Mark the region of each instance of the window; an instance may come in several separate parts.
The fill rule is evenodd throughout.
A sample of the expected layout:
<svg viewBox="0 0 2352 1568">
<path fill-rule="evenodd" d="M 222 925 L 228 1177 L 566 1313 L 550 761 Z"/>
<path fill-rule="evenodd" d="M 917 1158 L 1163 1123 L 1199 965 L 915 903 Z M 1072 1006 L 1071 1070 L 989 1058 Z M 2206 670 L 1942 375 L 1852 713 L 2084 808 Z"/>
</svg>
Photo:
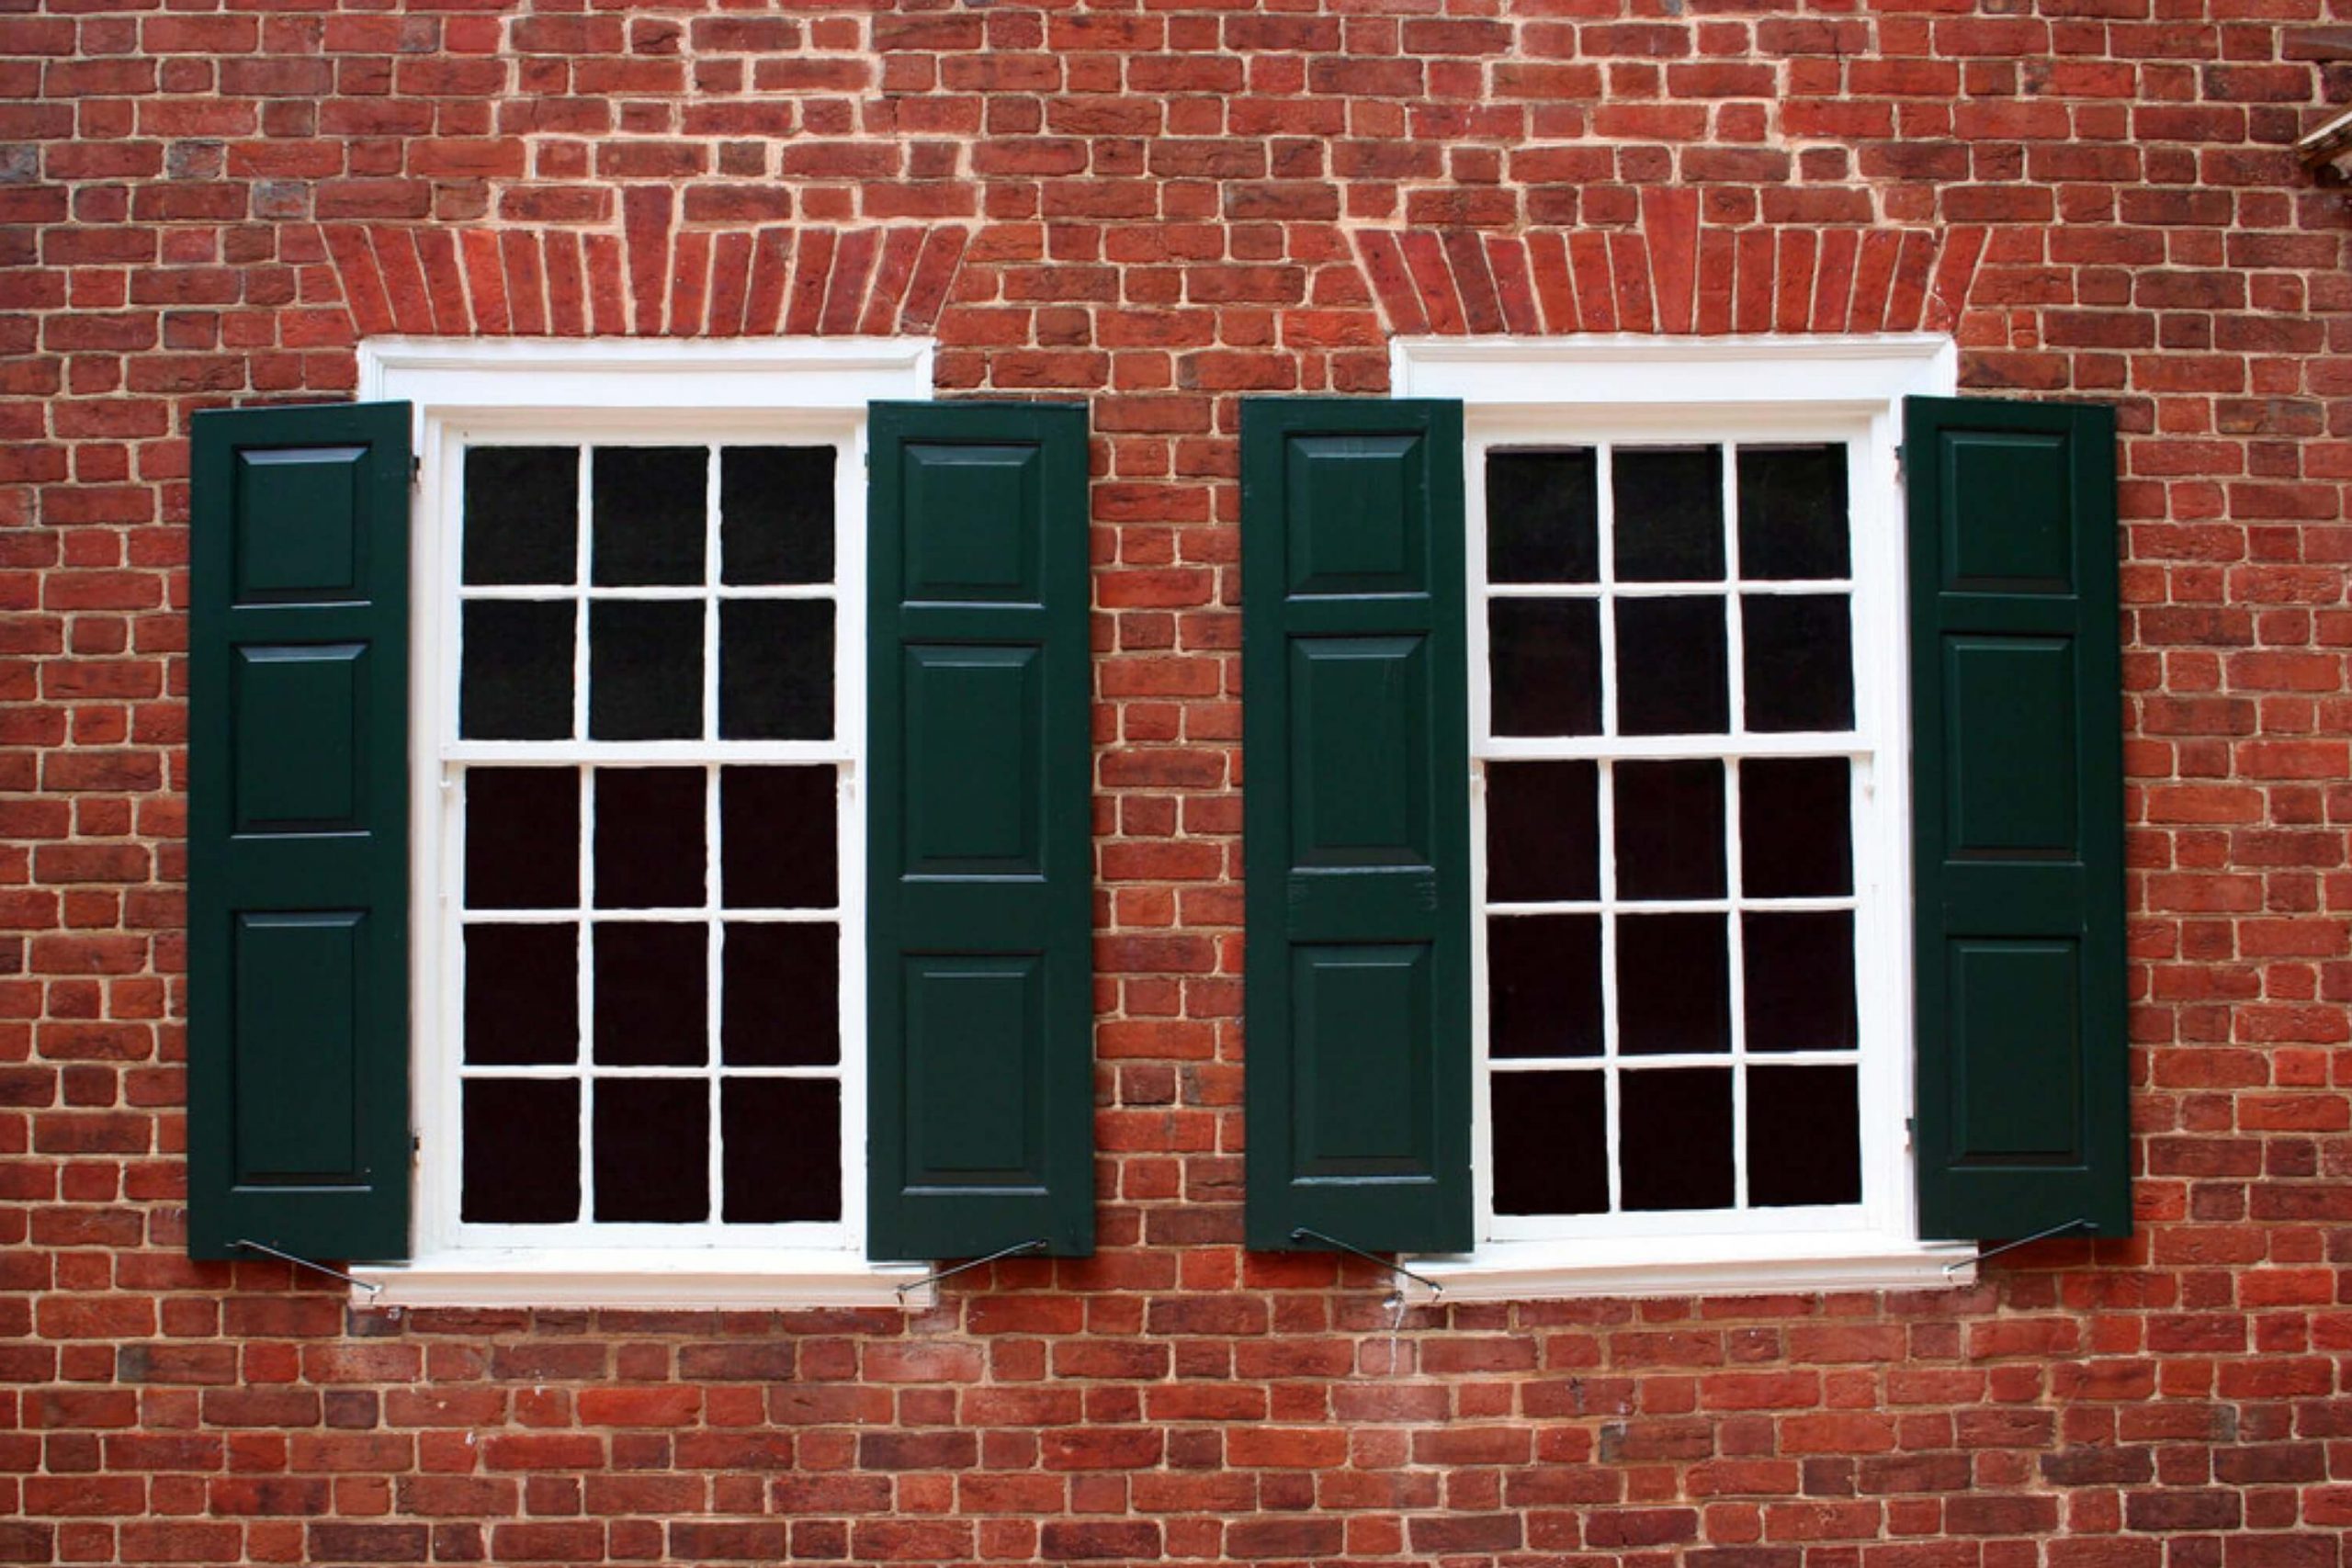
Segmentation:
<svg viewBox="0 0 2352 1568">
<path fill-rule="evenodd" d="M 711 348 L 523 352 L 501 362 L 458 347 L 378 355 L 383 394 L 419 402 L 419 524 L 413 543 L 414 726 L 416 1256 L 393 1287 L 412 1295 L 437 1270 L 479 1302 L 492 1268 L 587 1276 L 612 1300 L 616 1276 L 684 1249 L 705 1269 L 794 1267 L 830 1294 L 854 1291 L 864 1232 L 865 1062 L 863 956 L 865 402 L 876 394 L 922 395 L 919 347 L 820 357 L 804 345 L 762 378 Z"/>
<path fill-rule="evenodd" d="M 1253 1246 L 1342 1245 L 1413 1252 L 1453 1295 L 1491 1296 L 1939 1284 L 1965 1269 L 1973 1247 L 1932 1237 L 2027 1235 L 2052 1203 L 2101 1235 L 2121 1230 L 2120 886 L 2109 908 L 2084 897 L 2115 880 L 2112 728 L 2111 488 L 2094 416 L 1950 400 L 1955 356 L 1940 339 L 1837 340 L 1428 341 L 1396 346 L 1395 403 L 1264 400 L 1245 411 L 1243 460 L 1250 739 L 1250 1225 Z M 2020 901 L 1956 915 L 1948 891 L 1999 863 Z M 1929 499 L 1906 513 L 1897 466 L 1909 399 Z M 1964 819 L 2007 794 L 2049 798 L 2014 821 Z M 2058 860 L 2048 908 L 2024 913 L 2039 868 Z M 2027 1083 L 2048 1087 L 2047 1118 L 2013 1111 Z M 1947 1173 L 1990 1201 L 1944 1201 Z M 1928 885 L 1914 922 L 1914 846 Z"/>
<path fill-rule="evenodd" d="M 871 1265 L 1012 1249 L 1076 1256 L 1091 1248 L 1086 419 L 1071 405 L 928 402 L 929 351 L 922 344 L 392 343 L 363 351 L 364 403 L 209 412 L 196 421 L 193 466 L 190 1252 L 379 1260 L 387 1301 L 488 1305 L 888 1302 L 914 1271 Z"/>
</svg>

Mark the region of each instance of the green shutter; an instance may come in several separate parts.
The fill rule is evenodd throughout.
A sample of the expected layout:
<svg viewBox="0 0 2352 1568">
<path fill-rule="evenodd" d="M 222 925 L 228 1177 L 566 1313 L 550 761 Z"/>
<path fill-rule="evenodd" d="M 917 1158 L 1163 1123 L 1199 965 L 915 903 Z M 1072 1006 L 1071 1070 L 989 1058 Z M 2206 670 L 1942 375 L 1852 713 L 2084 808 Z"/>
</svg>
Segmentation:
<svg viewBox="0 0 2352 1568">
<path fill-rule="evenodd" d="M 410 407 L 402 402 L 198 412 L 193 424 L 189 884 L 189 1253 L 198 1258 L 252 1257 L 241 1240 L 313 1258 L 394 1259 L 407 1256 L 409 1196 L 407 654 Z"/>
<path fill-rule="evenodd" d="M 1036 1241 L 1057 1256 L 1092 1250 L 1091 696 L 1086 411 L 1073 404 L 875 404 L 871 424 L 870 502 L 868 1007 L 871 1068 L 869 1254 L 877 1258 L 967 1258 Z"/>
<path fill-rule="evenodd" d="M 1242 426 L 1247 970 L 1247 1241 L 1260 1249 L 1323 1246 L 1301 1229 L 1370 1251 L 1460 1251 L 1472 1243 L 1467 767 L 1462 418 L 1458 402 L 1262 399 L 1244 403 Z"/>
<path fill-rule="evenodd" d="M 1910 552 L 1917 1033 L 1917 1146 L 1922 1235 L 1933 1238 L 2017 1238 L 2067 1224 L 2107 1237 L 2131 1230 L 2125 1038 L 2118 543 L 2112 412 L 2105 408 L 1915 398 L 1907 401 L 1905 442 Z"/>
</svg>

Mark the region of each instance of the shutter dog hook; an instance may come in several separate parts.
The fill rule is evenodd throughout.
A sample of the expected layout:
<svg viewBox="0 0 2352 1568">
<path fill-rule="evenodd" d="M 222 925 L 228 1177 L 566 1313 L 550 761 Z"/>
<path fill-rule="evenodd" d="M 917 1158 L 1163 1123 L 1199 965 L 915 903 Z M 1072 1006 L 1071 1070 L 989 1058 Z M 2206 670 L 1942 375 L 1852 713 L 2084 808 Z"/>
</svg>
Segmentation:
<svg viewBox="0 0 2352 1568">
<path fill-rule="evenodd" d="M 1030 1239 L 933 1273 L 919 1280 L 909 1281 L 894 1287 L 894 1292 L 902 1303 L 908 1292 L 1000 1259 L 1046 1248 L 1048 1244 L 1045 1237 Z"/>
<path fill-rule="evenodd" d="M 2044 1239 L 2049 1239 L 2079 1228 L 2096 1233 L 2097 1227 L 2089 1219 L 2078 1217 L 2027 1236 L 2010 1241 L 1986 1251 L 1980 1252 L 1975 1258 L 1963 1259 L 1943 1266 L 1943 1276 L 1948 1280 L 1960 1269 L 1974 1263 L 1979 1263 Z"/>
<path fill-rule="evenodd" d="M 1433 1299 L 1442 1296 L 1443 1290 L 1441 1284 L 1391 1259 L 1363 1249 L 1334 1236 L 1306 1227 L 1294 1227 L 1289 1234 L 1291 1241 L 1316 1240 L 1368 1261 L 1396 1276 L 1419 1283 L 1430 1291 Z M 1391 1301 L 1402 1303 L 1401 1286 Z"/>
<path fill-rule="evenodd" d="M 362 1280 L 311 1260 L 249 1239 L 239 1238 L 232 1243 L 233 1247 L 245 1248 L 273 1257 L 306 1269 L 341 1280 L 374 1294 L 380 1293 L 383 1288 L 381 1284 Z"/>
</svg>

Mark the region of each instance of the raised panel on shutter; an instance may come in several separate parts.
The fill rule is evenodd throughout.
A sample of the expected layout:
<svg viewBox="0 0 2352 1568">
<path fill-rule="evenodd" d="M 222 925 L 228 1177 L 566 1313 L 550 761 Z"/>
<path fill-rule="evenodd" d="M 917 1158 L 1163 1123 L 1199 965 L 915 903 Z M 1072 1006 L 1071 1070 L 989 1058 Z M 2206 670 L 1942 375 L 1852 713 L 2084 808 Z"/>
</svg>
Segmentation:
<svg viewBox="0 0 2352 1568">
<path fill-rule="evenodd" d="M 870 438 L 869 948 L 869 1255 L 878 1258 L 967 1258 L 1033 1242 L 1057 1255 L 1085 1254 L 1092 1246 L 1091 710 L 1085 411 L 1067 404 L 876 404 Z"/>
<path fill-rule="evenodd" d="M 2015 1238 L 2066 1225 L 2108 1237 L 2131 1230 L 2124 987 L 2120 665 L 2113 417 L 2109 409 L 1916 398 L 1907 402 L 1905 443 L 1910 545 L 1917 974 L 1917 1149 L 1921 1233 L 1929 1238 Z"/>
<path fill-rule="evenodd" d="M 1322 1247 L 1321 1236 L 1374 1250 L 1457 1251 L 1471 1244 L 1466 706 L 1461 410 L 1454 402 L 1269 399 L 1244 403 L 1242 430 L 1247 902 L 1247 1238 L 1252 1248 Z"/>
<path fill-rule="evenodd" d="M 203 1258 L 253 1256 L 245 1241 L 311 1258 L 383 1260 L 406 1256 L 410 1174 L 408 1106 L 407 533 L 410 465 L 410 407 L 404 403 L 202 412 L 193 427 L 189 887 L 189 1252 Z"/>
</svg>

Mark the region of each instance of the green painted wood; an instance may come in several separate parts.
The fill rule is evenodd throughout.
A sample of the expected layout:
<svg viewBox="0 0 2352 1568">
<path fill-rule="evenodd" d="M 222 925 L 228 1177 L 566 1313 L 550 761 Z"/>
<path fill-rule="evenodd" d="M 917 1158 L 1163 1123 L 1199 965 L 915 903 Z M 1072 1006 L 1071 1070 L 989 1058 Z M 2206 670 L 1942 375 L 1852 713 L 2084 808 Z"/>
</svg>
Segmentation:
<svg viewBox="0 0 2352 1568">
<path fill-rule="evenodd" d="M 204 412 L 193 424 L 189 884 L 189 1253 L 198 1258 L 251 1257 L 241 1238 L 312 1258 L 386 1260 L 407 1256 L 409 1207 L 407 650 L 410 407 L 402 403 Z"/>
<path fill-rule="evenodd" d="M 1458 402 L 1268 399 L 1244 402 L 1242 433 L 1247 919 L 1247 1238 L 1252 1248 L 1322 1247 L 1305 1229 L 1372 1251 L 1464 1251 L 1472 1242 L 1467 748 L 1462 422 Z"/>
<path fill-rule="evenodd" d="M 1905 446 L 1909 523 L 1917 1080 L 1915 1135 L 1922 1235 L 1933 1238 L 2010 1238 L 2078 1221 L 2102 1237 L 2131 1231 L 2123 928 L 2121 724 L 2113 414 L 2106 408 L 1916 398 L 1907 401 Z"/>
<path fill-rule="evenodd" d="M 868 756 L 869 1256 L 899 1260 L 975 1256 L 1036 1240 L 1056 1255 L 1086 1255 L 1093 1246 L 1090 590 L 1086 412 L 1076 404 L 875 404 L 869 476 L 870 586 Z"/>
</svg>

